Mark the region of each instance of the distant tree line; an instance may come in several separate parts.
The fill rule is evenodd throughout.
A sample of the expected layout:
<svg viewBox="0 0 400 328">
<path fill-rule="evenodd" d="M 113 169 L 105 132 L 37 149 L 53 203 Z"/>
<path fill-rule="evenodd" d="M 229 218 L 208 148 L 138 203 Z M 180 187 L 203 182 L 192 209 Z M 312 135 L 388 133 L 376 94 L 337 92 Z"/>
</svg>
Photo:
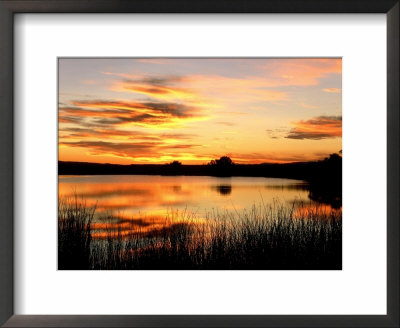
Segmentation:
<svg viewBox="0 0 400 328">
<path fill-rule="evenodd" d="M 159 175 L 197 175 L 224 176 L 222 177 L 235 176 L 272 177 L 299 179 L 310 181 L 317 183 L 334 182 L 341 185 L 342 167 L 342 155 L 335 153 L 322 160 L 318 161 L 286 163 L 282 164 L 273 163 L 251 164 L 242 164 L 234 163 L 232 159 L 228 156 L 223 156 L 218 159 L 213 159 L 206 165 L 184 165 L 179 161 L 175 160 L 167 164 L 133 164 L 129 165 L 107 164 L 76 162 L 59 162 L 58 171 L 60 175 Z"/>
</svg>

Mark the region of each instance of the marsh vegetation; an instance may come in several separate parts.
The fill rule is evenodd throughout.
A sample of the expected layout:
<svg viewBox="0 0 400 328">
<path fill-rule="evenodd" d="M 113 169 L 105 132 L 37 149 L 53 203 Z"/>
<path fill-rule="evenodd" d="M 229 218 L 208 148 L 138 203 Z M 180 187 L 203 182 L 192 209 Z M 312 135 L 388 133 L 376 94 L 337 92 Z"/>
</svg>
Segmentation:
<svg viewBox="0 0 400 328">
<path fill-rule="evenodd" d="M 294 203 L 290 206 L 276 202 L 269 204 L 262 203 L 240 211 L 209 212 L 205 217 L 199 218 L 191 211 L 168 211 L 162 220 L 156 218 L 157 224 L 150 224 L 153 218 L 126 220 L 123 225 L 114 223 L 120 219 L 111 215 L 103 217 L 101 226 L 94 221 L 97 206 L 87 206 L 84 200 L 76 196 L 69 199 L 59 199 L 58 227 L 59 245 L 58 263 L 59 269 L 70 270 L 83 270 L 94 269 L 105 270 L 162 269 L 262 269 L 275 270 L 290 269 L 297 270 L 301 269 L 318 270 L 327 269 L 340 270 L 342 265 L 342 210 L 320 206 L 308 206 L 302 203 Z"/>
</svg>

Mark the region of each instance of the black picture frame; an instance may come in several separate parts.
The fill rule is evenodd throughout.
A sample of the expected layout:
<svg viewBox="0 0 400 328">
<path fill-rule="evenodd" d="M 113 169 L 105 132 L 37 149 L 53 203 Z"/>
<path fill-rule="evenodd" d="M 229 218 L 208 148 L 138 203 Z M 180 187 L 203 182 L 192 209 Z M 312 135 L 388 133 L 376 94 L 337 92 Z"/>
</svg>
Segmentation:
<svg viewBox="0 0 400 328">
<path fill-rule="evenodd" d="M 90 0 L 38 0 L 0 0 L 0 183 L 0 323 L 6 327 L 399 327 L 399 152 L 399 0 L 216 0 L 189 1 L 181 0 Z M 15 13 L 385 13 L 387 17 L 387 315 L 252 315 L 248 316 L 240 315 L 193 315 L 131 315 L 106 316 L 72 315 L 14 315 L 13 296 L 13 214 L 14 200 L 13 187 L 14 167 L 13 156 L 14 150 L 13 139 L 13 18 Z"/>
</svg>

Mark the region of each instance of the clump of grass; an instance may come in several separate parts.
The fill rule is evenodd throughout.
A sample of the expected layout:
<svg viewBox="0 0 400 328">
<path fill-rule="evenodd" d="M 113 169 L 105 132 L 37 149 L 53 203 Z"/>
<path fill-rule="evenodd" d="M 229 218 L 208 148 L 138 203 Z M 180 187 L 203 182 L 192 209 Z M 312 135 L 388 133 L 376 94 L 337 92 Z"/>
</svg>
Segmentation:
<svg viewBox="0 0 400 328">
<path fill-rule="evenodd" d="M 69 253 L 59 251 L 59 264 L 71 263 L 68 268 L 83 269 L 104 269 L 108 270 L 121 269 L 276 269 L 341 269 L 342 255 L 342 223 L 341 210 L 326 210 L 317 206 L 312 209 L 300 205 L 288 207 L 276 203 L 269 206 L 261 205 L 242 212 L 211 212 L 206 219 L 199 221 L 188 211 L 168 213 L 163 226 L 153 230 L 143 229 L 139 226 L 132 224 L 128 234 L 123 234 L 119 226 L 110 225 L 106 228 L 107 239 L 93 239 L 90 225 L 94 212 L 93 208 L 88 209 L 81 205 L 60 207 L 59 221 L 78 220 L 72 226 L 62 229 L 60 245 L 77 245 L 72 248 L 68 247 Z M 75 252 L 81 252 L 80 260 L 74 264 L 69 261 L 79 255 Z"/>
<path fill-rule="evenodd" d="M 92 240 L 91 227 L 91 223 L 93 219 L 95 211 L 95 207 L 86 206 L 85 200 L 80 200 L 76 194 L 72 199 L 62 199 L 59 201 L 58 214 L 58 267 L 65 270 L 72 269 L 91 269 L 91 244 Z"/>
</svg>

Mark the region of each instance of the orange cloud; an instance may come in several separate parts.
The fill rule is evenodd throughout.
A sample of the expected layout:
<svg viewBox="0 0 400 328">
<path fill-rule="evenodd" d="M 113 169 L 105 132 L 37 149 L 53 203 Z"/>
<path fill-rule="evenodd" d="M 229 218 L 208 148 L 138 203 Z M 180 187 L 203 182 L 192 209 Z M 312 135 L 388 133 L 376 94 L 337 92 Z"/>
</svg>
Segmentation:
<svg viewBox="0 0 400 328">
<path fill-rule="evenodd" d="M 69 123 L 82 124 L 86 127 L 100 126 L 125 125 L 156 126 L 166 126 L 175 125 L 185 120 L 195 121 L 207 119 L 204 111 L 201 107 L 185 105 L 179 103 L 154 101 L 135 102 L 95 100 L 91 101 L 71 101 L 75 107 L 59 107 L 59 123 Z"/>
<path fill-rule="evenodd" d="M 101 109 L 101 106 L 97 109 L 87 109 L 79 107 L 62 107 L 58 109 L 61 117 L 67 116 L 69 115 L 81 117 L 115 117 L 118 115 L 127 116 L 132 113 L 131 112 L 126 110 L 120 109 Z"/>
<path fill-rule="evenodd" d="M 337 88 L 326 88 L 322 89 L 324 92 L 331 93 L 340 93 L 341 91 L 341 89 Z"/>
<path fill-rule="evenodd" d="M 219 101 L 227 101 L 240 102 L 240 103 L 260 100 L 265 101 L 276 101 L 287 100 L 287 92 L 271 89 L 276 86 L 275 81 L 268 78 L 252 77 L 245 79 L 228 77 L 216 75 L 191 75 L 186 77 L 187 83 L 191 83 L 194 89 L 201 91 L 205 97 L 211 97 Z"/>
<path fill-rule="evenodd" d="M 123 130 L 111 128 L 91 128 L 71 127 L 67 127 L 61 126 L 59 130 L 59 137 L 61 141 L 69 139 L 76 139 L 81 140 L 87 138 L 99 140 L 106 139 L 132 140 L 138 141 L 139 140 L 154 141 L 166 143 L 169 143 L 177 141 L 189 140 L 193 139 L 196 135 L 192 134 L 178 133 L 148 133 L 140 131 L 128 130 Z"/>
<path fill-rule="evenodd" d="M 303 108 L 310 109 L 316 109 L 319 107 L 317 106 L 305 103 L 298 103 L 299 106 Z"/>
<path fill-rule="evenodd" d="M 342 136 L 342 116 L 321 116 L 305 121 L 301 121 L 294 123 L 295 127 L 289 133 L 285 138 L 302 140 L 306 139 L 317 140 L 340 137 Z"/>
<path fill-rule="evenodd" d="M 127 78 L 120 81 L 116 81 L 111 85 L 110 90 L 120 92 L 130 92 L 147 96 L 158 100 L 167 101 L 181 101 L 206 107 L 217 107 L 223 102 L 231 100 L 237 102 L 241 102 L 261 100 L 266 101 L 273 101 L 286 100 L 286 92 L 270 89 L 276 86 L 276 81 L 272 79 L 253 77 L 246 79 L 234 78 L 217 75 L 188 75 L 184 77 L 180 76 L 168 76 L 164 77 L 156 76 L 144 76 L 124 74 L 112 74 Z M 211 98 L 214 100 L 212 104 L 206 100 Z M 184 83 L 184 87 L 178 85 Z"/>
<path fill-rule="evenodd" d="M 178 76 L 144 76 L 121 74 L 115 74 L 118 76 L 123 76 L 127 78 L 125 80 L 114 82 L 110 89 L 114 91 L 130 92 L 145 95 L 150 97 L 167 101 L 182 99 L 189 100 L 199 98 L 194 91 L 188 88 L 180 87 L 176 86 L 176 83 L 185 82 L 186 78 Z"/>
<path fill-rule="evenodd" d="M 183 88 L 174 88 L 154 86 L 150 87 L 142 86 L 137 84 L 124 82 L 118 86 L 117 84 L 116 89 L 120 88 L 136 93 L 145 95 L 156 98 L 165 100 L 178 99 L 189 99 L 195 97 L 193 92 Z"/>
<path fill-rule="evenodd" d="M 123 92 L 130 92 L 140 95 L 144 95 L 161 101 L 184 101 L 188 103 L 211 107 L 205 99 L 213 99 L 213 106 L 225 106 L 230 103 L 242 103 L 258 101 L 273 102 L 285 101 L 289 100 L 287 91 L 274 89 L 283 86 L 311 86 L 320 84 L 320 79 L 328 77 L 332 74 L 341 74 L 342 68 L 342 60 L 337 58 L 295 59 L 271 59 L 259 68 L 265 72 L 265 76 L 247 76 L 243 78 L 237 78 L 220 75 L 198 74 L 190 74 L 183 76 L 165 75 L 167 76 L 118 73 L 103 73 L 125 78 L 122 80 L 114 81 L 110 88 L 112 91 Z M 143 62 L 149 59 L 138 59 Z M 335 88 L 327 88 L 332 90 Z"/>
<path fill-rule="evenodd" d="M 110 155 L 125 158 L 131 158 L 135 160 L 139 158 L 148 158 L 157 161 L 164 161 L 166 157 L 169 158 L 180 158 L 181 156 L 180 151 L 192 149 L 200 146 L 195 144 L 173 143 L 167 143 L 163 141 L 150 141 L 128 142 L 115 142 L 98 140 L 98 141 L 89 140 L 71 141 L 60 140 L 58 145 L 66 147 L 75 147 L 84 148 L 93 155 Z"/>
<path fill-rule="evenodd" d="M 103 109 L 105 110 L 98 113 L 104 114 L 113 112 L 118 114 L 122 113 L 126 114 L 137 113 L 143 114 L 144 113 L 155 115 L 159 114 L 180 117 L 190 117 L 194 116 L 202 110 L 195 107 L 172 102 L 153 102 L 149 101 L 141 102 L 109 101 L 103 100 L 96 100 L 94 101 L 73 101 L 73 104 L 77 106 L 95 109 Z"/>
<path fill-rule="evenodd" d="M 226 154 L 236 163 L 241 164 L 248 164 L 271 163 L 289 163 L 294 162 L 305 161 L 314 159 L 308 154 L 299 154 L 277 153 L 257 153 L 259 152 L 247 153 L 231 152 Z M 315 156 L 315 160 L 321 157 L 319 156 Z M 215 153 L 214 158 L 216 158 L 219 156 Z"/>
<path fill-rule="evenodd" d="M 312 59 L 293 59 L 281 60 L 283 59 L 272 60 L 262 67 L 271 78 L 275 80 L 276 86 L 310 86 L 319 84 L 319 80 L 333 74 L 342 74 L 342 60 L 338 58 L 314 58 Z"/>
</svg>

